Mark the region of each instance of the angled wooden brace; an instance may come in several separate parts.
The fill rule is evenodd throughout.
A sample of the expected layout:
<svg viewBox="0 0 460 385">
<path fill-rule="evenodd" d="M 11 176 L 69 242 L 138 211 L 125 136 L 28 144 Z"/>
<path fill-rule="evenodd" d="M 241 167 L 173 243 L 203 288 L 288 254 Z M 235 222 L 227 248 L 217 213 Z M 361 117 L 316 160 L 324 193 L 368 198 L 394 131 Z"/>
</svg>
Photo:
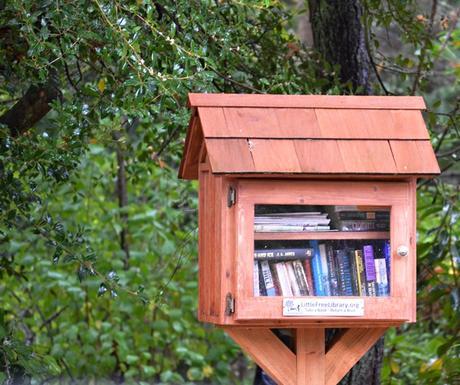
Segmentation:
<svg viewBox="0 0 460 385">
<path fill-rule="evenodd" d="M 238 343 L 251 358 L 280 385 L 336 385 L 362 356 L 368 351 L 385 332 L 388 328 L 357 328 L 345 329 L 336 339 L 329 350 L 325 353 L 325 328 L 302 328 L 296 329 L 296 354 L 286 347 L 269 328 L 253 328 L 225 327 L 224 329 L 234 341 Z"/>
</svg>

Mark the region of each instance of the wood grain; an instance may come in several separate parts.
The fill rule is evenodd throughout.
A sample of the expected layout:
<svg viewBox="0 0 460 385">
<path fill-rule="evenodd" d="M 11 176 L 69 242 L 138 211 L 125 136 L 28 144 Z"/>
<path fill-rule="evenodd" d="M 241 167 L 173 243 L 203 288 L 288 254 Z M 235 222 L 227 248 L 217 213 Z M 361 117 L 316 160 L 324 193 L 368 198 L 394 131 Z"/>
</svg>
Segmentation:
<svg viewBox="0 0 460 385">
<path fill-rule="evenodd" d="M 266 140 L 260 139 L 248 139 L 249 148 L 253 159 L 256 172 L 286 172 L 290 173 L 301 172 L 301 168 L 297 156 L 294 144 L 291 140 L 276 140 L 270 139 Z"/>
<path fill-rule="evenodd" d="M 297 369 L 297 385 L 325 385 L 325 371 L 326 367 L 325 352 L 325 332 L 323 328 L 311 329 L 305 328 L 296 329 L 296 347 Z"/>
<path fill-rule="evenodd" d="M 326 354 L 326 366 L 325 371 L 326 385 L 336 385 L 347 373 L 354 365 L 377 341 L 385 332 L 387 328 L 372 328 L 366 329 L 352 328 L 345 331 Z"/>
<path fill-rule="evenodd" d="M 270 329 L 266 328 L 249 329 L 225 327 L 224 330 L 235 342 L 239 344 L 246 353 L 253 358 L 279 385 L 296 385 L 295 377 L 296 369 L 296 357 L 273 333 Z"/>
<path fill-rule="evenodd" d="M 398 173 L 404 174 L 419 173 L 434 174 L 436 175 L 440 173 L 440 169 L 430 143 L 429 141 L 397 141 L 391 140 L 390 145 L 397 168 Z"/>
<path fill-rule="evenodd" d="M 209 157 L 211 166 L 213 173 L 227 173 L 244 172 L 248 173 L 257 171 L 246 139 L 205 139 L 205 142 Z"/>
<path fill-rule="evenodd" d="M 423 110 L 426 108 L 423 98 L 418 96 L 342 96 L 320 95 L 273 95 L 267 94 L 263 95 L 247 94 L 215 94 L 189 93 L 188 98 L 188 106 L 193 107 L 250 107 L 299 108 L 345 108 L 368 109 L 399 109 L 406 110 L 410 109 Z"/>
</svg>

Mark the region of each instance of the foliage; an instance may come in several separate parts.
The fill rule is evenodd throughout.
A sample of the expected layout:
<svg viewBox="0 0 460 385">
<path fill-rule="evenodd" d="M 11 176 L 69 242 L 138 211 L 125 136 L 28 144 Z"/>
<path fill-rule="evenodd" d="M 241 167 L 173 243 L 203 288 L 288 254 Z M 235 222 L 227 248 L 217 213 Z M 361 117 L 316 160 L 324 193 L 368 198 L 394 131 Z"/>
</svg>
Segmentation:
<svg viewBox="0 0 460 385">
<path fill-rule="evenodd" d="M 12 0 L 0 3 L 0 116 L 16 102 L 33 83 L 39 87 L 52 77 L 59 86 L 60 96 L 52 102 L 52 110 L 24 134 L 14 137 L 6 126 L 0 129 L 0 299 L 4 313 L 0 326 L 0 380 L 8 383 L 28 377 L 40 380 L 99 378 L 130 382 L 235 384 L 250 382 L 244 356 L 222 332 L 196 323 L 196 184 L 177 180 L 177 169 L 189 114 L 185 107 L 187 92 L 349 93 L 336 79 L 337 71 L 312 50 L 301 46 L 290 29 L 292 13 L 278 1 L 125 1 L 77 0 L 72 2 Z M 458 378 L 458 273 L 458 191 L 440 182 L 423 185 L 420 195 L 420 312 L 423 322 L 387 335 L 388 357 L 383 376 L 386 383 L 434 383 Z M 454 169 L 459 141 L 455 101 L 458 67 L 445 64 L 459 47 L 452 43 L 459 32 L 454 28 L 430 29 L 429 16 L 420 22 L 414 2 L 380 2 L 364 1 L 369 44 L 382 85 L 376 80 L 376 92 L 402 94 L 423 91 L 429 102 L 428 120 L 443 167 Z M 379 56 L 383 30 L 399 33 L 407 49 L 394 55 Z M 434 67 L 446 80 L 431 81 Z"/>
</svg>

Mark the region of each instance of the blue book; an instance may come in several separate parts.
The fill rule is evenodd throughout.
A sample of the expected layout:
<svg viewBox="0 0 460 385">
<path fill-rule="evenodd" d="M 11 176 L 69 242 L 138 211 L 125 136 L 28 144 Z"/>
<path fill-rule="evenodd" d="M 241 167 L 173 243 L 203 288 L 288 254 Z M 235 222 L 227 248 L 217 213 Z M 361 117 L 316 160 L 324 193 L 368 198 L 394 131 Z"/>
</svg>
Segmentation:
<svg viewBox="0 0 460 385">
<path fill-rule="evenodd" d="M 391 253 L 390 242 L 386 240 L 384 243 L 384 256 L 386 264 L 387 273 L 388 285 L 389 290 L 390 292 L 391 273 Z"/>
<path fill-rule="evenodd" d="M 350 254 L 353 250 L 346 250 L 338 249 L 340 250 L 335 250 L 335 254 L 337 263 L 337 267 L 339 282 L 339 292 L 341 296 L 354 296 L 353 287 L 351 265 Z"/>
<path fill-rule="evenodd" d="M 319 248 L 318 240 L 310 240 L 310 247 L 313 248 L 313 256 L 311 261 L 313 280 L 315 291 L 315 296 L 324 296 L 326 295 L 323 283 L 322 277 L 323 277 L 321 265 L 321 256 Z"/>
</svg>

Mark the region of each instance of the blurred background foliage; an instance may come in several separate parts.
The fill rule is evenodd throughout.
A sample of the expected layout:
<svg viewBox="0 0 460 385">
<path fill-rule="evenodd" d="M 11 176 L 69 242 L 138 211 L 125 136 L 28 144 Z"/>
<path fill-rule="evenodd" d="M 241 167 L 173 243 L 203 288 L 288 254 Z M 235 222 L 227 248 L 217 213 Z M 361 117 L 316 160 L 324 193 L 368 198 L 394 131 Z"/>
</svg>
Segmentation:
<svg viewBox="0 0 460 385">
<path fill-rule="evenodd" d="M 102 381 L 171 384 L 251 384 L 253 376 L 252 365 L 223 332 L 196 322 L 197 276 L 197 184 L 176 179 L 189 116 L 186 104 L 187 92 L 298 93 L 351 94 L 352 85 L 340 81 L 337 66 L 329 65 L 313 47 L 308 32 L 308 5 L 302 1 L 102 1 L 0 0 L 0 383 L 45 383 Z M 385 362 L 382 374 L 383 384 L 460 384 L 459 305 L 459 155 L 458 80 L 460 75 L 458 13 L 454 2 L 432 2 L 364 0 L 362 21 L 372 62 L 373 94 L 417 94 L 425 96 L 428 107 L 426 118 L 444 175 L 440 179 L 420 182 L 418 217 L 418 322 L 387 333 Z M 30 105 L 44 99 L 52 108 L 14 110 L 14 106 L 26 97 Z"/>
</svg>

